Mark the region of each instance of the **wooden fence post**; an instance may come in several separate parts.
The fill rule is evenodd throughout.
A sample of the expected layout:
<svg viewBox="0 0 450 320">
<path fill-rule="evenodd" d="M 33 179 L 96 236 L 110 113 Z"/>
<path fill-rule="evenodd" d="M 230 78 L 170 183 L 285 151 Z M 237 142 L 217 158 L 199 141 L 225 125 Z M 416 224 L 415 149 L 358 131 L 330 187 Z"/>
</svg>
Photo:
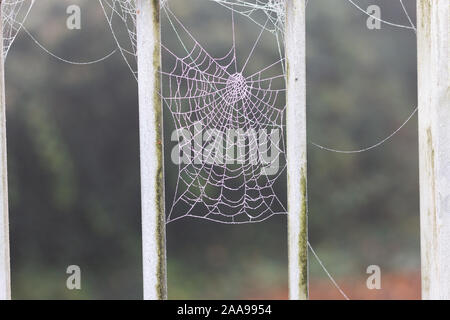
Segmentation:
<svg viewBox="0 0 450 320">
<path fill-rule="evenodd" d="M 289 290 L 290 299 L 308 299 L 308 262 L 307 209 L 307 151 L 306 128 L 306 92 L 305 77 L 306 73 L 305 50 L 305 0 L 286 0 L 286 21 L 285 40 L 287 83 L 287 109 L 286 113 L 287 139 L 287 168 L 288 190 L 288 224 Z"/>
<path fill-rule="evenodd" d="M 159 300 L 167 298 L 166 267 L 164 196 L 163 164 L 162 107 L 160 96 L 160 61 L 161 57 L 160 36 L 160 7 L 159 0 L 137 0 L 137 13 L 136 11 L 138 71 L 140 144 L 141 176 L 142 227 L 144 300 Z"/>
<path fill-rule="evenodd" d="M 420 191 L 421 237 L 422 281 L 422 299 L 450 299 L 450 120 L 449 87 L 449 36 L 450 2 L 446 0 L 417 0 L 418 61 L 419 140 L 420 166 Z"/>
<path fill-rule="evenodd" d="M 4 65 L 3 42 L 3 21 L 2 23 L 3 13 L 1 7 L 2 1 L 0 0 L 0 202 L 1 200 L 0 209 L 0 300 L 7 300 L 11 299 L 10 272 L 9 239 L 8 197 L 7 163 L 6 133 L 6 112 L 4 77 Z"/>
</svg>

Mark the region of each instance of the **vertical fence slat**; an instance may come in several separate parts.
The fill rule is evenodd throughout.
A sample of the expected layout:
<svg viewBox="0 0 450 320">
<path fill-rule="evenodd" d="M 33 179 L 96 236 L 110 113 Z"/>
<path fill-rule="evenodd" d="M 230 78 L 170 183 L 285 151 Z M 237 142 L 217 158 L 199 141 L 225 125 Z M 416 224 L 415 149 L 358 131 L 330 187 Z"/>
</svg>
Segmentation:
<svg viewBox="0 0 450 320">
<path fill-rule="evenodd" d="M 305 0 L 287 0 L 286 7 L 286 20 L 285 41 L 287 80 L 287 108 L 286 115 L 287 137 L 287 166 L 288 188 L 288 219 L 289 291 L 290 299 L 308 299 L 308 257 L 307 234 L 307 166 L 306 113 L 306 92 L 305 79 L 306 73 L 305 50 Z"/>
<path fill-rule="evenodd" d="M 449 92 L 449 8 L 450 2 L 446 0 L 417 0 L 418 59 L 419 142 L 420 164 L 420 196 L 421 230 L 422 288 L 422 299 L 450 299 L 450 115 Z"/>
<path fill-rule="evenodd" d="M 164 199 L 162 119 L 162 106 L 159 93 L 160 87 L 160 20 L 160 13 L 159 0 L 137 0 L 137 44 L 138 66 L 139 94 L 140 155 L 141 163 L 142 231 L 144 300 L 158 300 L 167 298 L 166 268 L 165 228 Z"/>
<path fill-rule="evenodd" d="M 0 181 L 0 235 L 0 300 L 11 299 L 10 276 L 9 238 L 8 198 L 7 171 L 6 128 L 6 111 L 4 77 L 3 39 L 3 25 L 2 20 L 3 14 L 1 8 L 2 1 L 0 0 Z"/>
</svg>

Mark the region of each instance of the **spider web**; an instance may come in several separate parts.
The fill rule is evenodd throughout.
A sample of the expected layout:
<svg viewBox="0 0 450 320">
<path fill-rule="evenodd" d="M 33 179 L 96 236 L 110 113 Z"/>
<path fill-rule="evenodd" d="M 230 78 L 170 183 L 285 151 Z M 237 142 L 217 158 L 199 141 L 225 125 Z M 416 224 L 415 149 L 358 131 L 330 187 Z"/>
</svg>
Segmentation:
<svg viewBox="0 0 450 320">
<path fill-rule="evenodd" d="M 29 13 L 33 4 L 34 4 L 34 0 L 3 0 L 1 3 L 2 16 L 3 30 L 3 55 L 5 59 L 12 44 L 21 28 Z"/>
<path fill-rule="evenodd" d="M 172 48 L 162 40 L 162 99 L 165 111 L 170 111 L 179 141 L 180 151 L 177 156 L 178 176 L 172 204 L 167 212 L 167 223 L 187 216 L 234 224 L 262 221 L 275 214 L 283 214 L 287 212 L 284 202 L 274 190 L 275 183 L 285 172 L 285 141 L 284 134 L 285 88 L 284 61 L 280 36 L 284 17 L 284 6 L 282 1 L 245 1 L 201 0 L 217 6 L 228 8 L 231 36 L 231 46 L 221 57 L 215 57 L 195 38 L 172 10 L 166 0 L 161 3 L 161 12 L 178 42 L 177 50 Z M 133 75 L 137 80 L 136 51 L 136 3 L 131 0 L 99 0 L 119 48 Z M 248 18 L 259 26 L 260 31 L 252 41 L 250 53 L 245 57 L 237 54 L 236 37 L 238 27 L 237 14 Z M 277 49 L 279 57 L 268 64 L 257 66 L 251 61 L 265 33 L 273 38 L 273 48 Z"/>
<path fill-rule="evenodd" d="M 227 223 L 242 223 L 262 221 L 275 214 L 286 213 L 285 207 L 274 189 L 274 182 L 284 173 L 285 159 L 284 132 L 284 75 L 282 69 L 284 59 L 278 59 L 268 65 L 260 66 L 257 72 L 247 72 L 248 64 L 257 48 L 262 35 L 268 29 L 262 28 L 252 45 L 250 53 L 240 65 L 236 50 L 235 34 L 237 27 L 233 13 L 230 13 L 232 40 L 232 46 L 224 56 L 215 58 L 200 44 L 167 5 L 164 12 L 178 38 L 183 40 L 182 46 L 187 53 L 183 56 L 174 53 L 162 43 L 163 56 L 168 56 L 169 63 L 163 64 L 163 100 L 166 107 L 171 112 L 177 130 L 192 133 L 182 135 L 181 149 L 191 152 L 186 161 L 179 164 L 179 173 L 174 201 L 168 213 L 168 222 L 187 216 L 207 219 Z M 275 165 L 275 173 L 270 174 L 266 168 Z M 268 147 L 272 156 L 272 160 L 267 160 Z M 202 126 L 201 130 L 196 130 L 195 126 Z"/>
</svg>

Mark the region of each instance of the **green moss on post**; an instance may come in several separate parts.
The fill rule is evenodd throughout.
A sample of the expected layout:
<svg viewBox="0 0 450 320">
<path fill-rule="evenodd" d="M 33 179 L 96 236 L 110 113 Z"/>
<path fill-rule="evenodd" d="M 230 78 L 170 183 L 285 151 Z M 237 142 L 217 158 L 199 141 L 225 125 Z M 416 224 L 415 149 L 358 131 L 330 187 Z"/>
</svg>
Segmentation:
<svg viewBox="0 0 450 320">
<path fill-rule="evenodd" d="M 306 73 L 305 50 L 305 0 L 286 0 L 286 21 L 285 40 L 287 88 L 286 126 L 287 144 L 288 212 L 289 295 L 291 300 L 308 299 L 308 253 L 307 210 L 307 154 L 306 131 L 306 88 L 305 83 Z"/>
<path fill-rule="evenodd" d="M 138 64 L 139 96 L 140 149 L 141 169 L 142 229 L 144 299 L 153 300 L 167 299 L 166 250 L 164 187 L 162 105 L 160 95 L 161 82 L 160 73 L 161 57 L 160 34 L 160 5 L 159 0 L 137 0 L 137 42 Z"/>
<path fill-rule="evenodd" d="M 301 226 L 300 224 L 299 249 L 300 247 L 299 254 L 300 283 L 299 282 L 300 289 L 307 298 L 308 296 L 308 233 L 307 200 L 307 183 L 306 174 L 305 170 L 302 170 L 301 179 L 301 187 L 302 199 L 300 217 Z"/>
</svg>

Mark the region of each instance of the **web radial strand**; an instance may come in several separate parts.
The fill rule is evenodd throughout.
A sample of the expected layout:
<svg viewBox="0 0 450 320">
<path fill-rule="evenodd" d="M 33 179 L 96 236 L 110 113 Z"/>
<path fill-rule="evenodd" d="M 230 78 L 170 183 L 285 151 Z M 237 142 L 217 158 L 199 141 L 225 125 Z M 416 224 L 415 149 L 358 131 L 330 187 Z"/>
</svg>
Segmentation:
<svg viewBox="0 0 450 320">
<path fill-rule="evenodd" d="M 34 3 L 34 0 L 3 0 L 1 3 L 3 31 L 3 55 L 5 59 L 10 48 L 28 15 Z"/>
<path fill-rule="evenodd" d="M 136 47 L 137 43 L 136 32 L 136 0 L 98 0 L 101 7 L 102 7 L 104 14 L 113 36 L 119 50 L 129 68 L 136 80 L 137 80 L 137 56 Z"/>
</svg>

